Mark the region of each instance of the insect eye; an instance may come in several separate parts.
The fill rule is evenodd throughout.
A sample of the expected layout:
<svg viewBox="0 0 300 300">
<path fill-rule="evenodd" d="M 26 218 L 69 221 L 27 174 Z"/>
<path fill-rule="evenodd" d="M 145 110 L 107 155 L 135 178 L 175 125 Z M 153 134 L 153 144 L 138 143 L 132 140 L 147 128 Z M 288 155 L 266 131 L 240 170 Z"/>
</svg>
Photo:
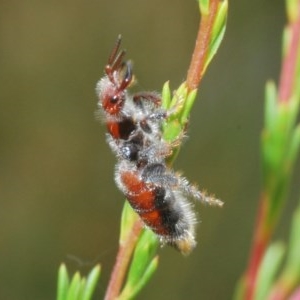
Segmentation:
<svg viewBox="0 0 300 300">
<path fill-rule="evenodd" d="M 113 104 L 117 103 L 119 100 L 119 96 L 117 95 L 115 95 L 110 98 L 110 102 Z"/>
</svg>

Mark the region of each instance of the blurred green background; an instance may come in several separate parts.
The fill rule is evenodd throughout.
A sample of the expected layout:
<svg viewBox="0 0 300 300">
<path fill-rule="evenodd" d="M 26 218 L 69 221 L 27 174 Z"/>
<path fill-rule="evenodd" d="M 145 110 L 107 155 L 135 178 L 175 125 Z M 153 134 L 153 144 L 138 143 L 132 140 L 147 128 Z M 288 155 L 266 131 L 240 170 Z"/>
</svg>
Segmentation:
<svg viewBox="0 0 300 300">
<path fill-rule="evenodd" d="M 127 58 L 132 58 L 138 82 L 133 90 L 160 90 L 165 80 L 170 80 L 173 90 L 184 80 L 194 44 L 199 19 L 196 1 L 188 0 L 58 1 L 39 1 L 1 0 L 0 5 L 0 269 L 0 299 L 55 299 L 58 264 L 64 261 L 70 270 L 78 270 L 85 275 L 97 261 L 103 265 L 103 273 L 97 291 L 97 300 L 103 296 L 116 253 L 123 196 L 116 188 L 113 180 L 115 159 L 105 142 L 105 127 L 95 120 L 96 101 L 95 84 L 101 76 L 109 53 L 119 32 L 123 37 L 123 45 L 128 51 Z M 264 82 L 271 77 L 277 80 L 280 68 L 281 34 L 285 20 L 284 1 L 274 0 L 230 1 L 228 25 L 225 38 L 202 83 L 191 121 L 189 136 L 174 167 L 182 171 L 192 181 L 225 201 L 223 210 L 196 205 L 200 223 L 198 227 L 198 247 L 187 259 L 168 247 L 159 250 L 160 256 L 159 269 L 149 284 L 140 295 L 138 299 L 230 299 L 235 285 L 246 264 L 260 187 L 259 147 L 260 132 L 263 125 Z M 288 232 L 290 204 L 276 236 L 284 238 Z M 296 182 L 299 177 L 298 171 L 290 196 L 293 202 L 297 199 Z"/>
</svg>

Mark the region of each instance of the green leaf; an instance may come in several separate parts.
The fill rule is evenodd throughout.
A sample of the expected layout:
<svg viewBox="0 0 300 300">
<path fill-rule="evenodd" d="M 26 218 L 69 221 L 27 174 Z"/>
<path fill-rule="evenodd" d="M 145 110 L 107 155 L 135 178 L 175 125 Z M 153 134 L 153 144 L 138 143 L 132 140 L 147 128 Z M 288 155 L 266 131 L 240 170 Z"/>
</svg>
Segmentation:
<svg viewBox="0 0 300 300">
<path fill-rule="evenodd" d="M 66 300 L 77 300 L 78 298 L 79 293 L 80 289 L 81 279 L 79 272 L 76 272 L 73 277 L 70 284 Z"/>
<path fill-rule="evenodd" d="M 133 225 L 139 217 L 137 215 L 133 210 L 128 202 L 129 201 L 125 201 L 123 208 L 121 219 L 121 225 L 120 238 L 119 243 L 121 244 L 125 242 L 123 241 L 126 241 L 128 236 L 131 232 Z"/>
<path fill-rule="evenodd" d="M 298 0 L 286 0 L 286 6 L 287 14 L 289 22 L 292 22 L 296 20 L 299 12 L 298 9 Z"/>
<path fill-rule="evenodd" d="M 266 297 L 270 290 L 274 281 L 274 279 L 284 255 L 285 248 L 283 243 L 278 242 L 270 245 L 266 252 L 258 272 L 258 276 L 256 281 L 257 283 L 254 299 L 257 300 L 263 300 L 268 298 Z"/>
<path fill-rule="evenodd" d="M 61 264 L 58 274 L 58 283 L 57 296 L 57 300 L 65 300 L 67 296 L 69 285 L 69 278 L 67 270 L 65 264 Z"/>
<path fill-rule="evenodd" d="M 198 0 L 200 11 L 201 15 L 208 15 L 209 13 L 209 7 L 210 1 L 208 0 Z"/>
<path fill-rule="evenodd" d="M 167 141 L 171 142 L 176 140 L 181 133 L 182 131 L 182 127 L 179 121 L 177 120 L 175 120 L 163 126 L 163 137 L 165 141 Z"/>
<path fill-rule="evenodd" d="M 275 83 L 272 81 L 268 81 L 265 88 L 265 128 L 272 132 L 273 129 L 277 114 L 277 92 Z"/>
<path fill-rule="evenodd" d="M 191 110 L 195 101 L 197 94 L 197 89 L 195 89 L 188 93 L 181 116 L 180 122 L 183 127 L 187 122 L 188 122 Z"/>
<path fill-rule="evenodd" d="M 87 280 L 85 277 L 81 277 L 80 273 L 78 272 L 75 273 L 70 283 L 69 277 L 67 271 L 66 267 L 63 263 L 59 268 L 58 283 L 58 291 L 57 300 L 90 300 L 93 294 L 98 280 L 100 276 L 100 265 L 96 265 L 89 274 Z"/>
<path fill-rule="evenodd" d="M 300 143 L 300 124 L 298 124 L 294 130 L 293 134 L 291 138 L 291 142 L 288 156 L 289 162 L 292 165 L 295 161 L 299 153 Z"/>
<path fill-rule="evenodd" d="M 226 1 L 222 1 L 219 5 L 216 17 L 214 21 L 210 43 L 209 48 L 203 70 L 203 74 L 219 48 L 225 34 L 226 28 L 227 19 L 228 7 L 228 2 Z"/>
<path fill-rule="evenodd" d="M 183 102 L 183 105 L 187 97 L 188 93 L 188 89 L 186 83 L 187 82 L 183 82 L 174 93 L 174 95 L 171 101 L 170 108 L 172 108 L 176 106 L 179 102 Z M 175 116 L 178 114 L 171 114 L 173 115 L 169 118 L 171 119 L 176 117 Z M 180 114 L 180 111 L 177 112 Z"/>
<path fill-rule="evenodd" d="M 291 179 L 292 167 L 299 150 L 299 130 L 294 130 L 299 108 L 299 101 L 292 97 L 289 102 L 280 102 L 277 98 L 275 85 L 271 82 L 266 85 L 265 126 L 262 135 L 262 150 L 263 176 L 265 191 L 268 193 L 270 201 L 268 220 L 274 223 L 283 204 L 290 180 Z"/>
<path fill-rule="evenodd" d="M 143 275 L 134 287 L 131 292 L 131 295 L 128 297 L 131 299 L 133 299 L 147 283 L 150 279 L 156 270 L 158 266 L 158 262 L 159 260 L 158 256 L 155 256 L 148 265 Z M 124 298 L 124 300 L 128 299 L 128 298 Z"/>
<path fill-rule="evenodd" d="M 130 299 L 139 292 L 142 288 L 147 282 L 156 269 L 157 265 L 157 259 L 153 259 L 158 247 L 158 241 L 156 236 L 153 232 L 149 230 L 145 230 L 140 237 L 136 247 L 130 267 L 127 280 L 124 288 L 119 299 Z"/>
<path fill-rule="evenodd" d="M 171 92 L 169 84 L 169 81 L 168 81 L 163 85 L 162 94 L 162 106 L 164 109 L 168 109 L 170 107 L 171 99 Z"/>
<path fill-rule="evenodd" d="M 120 296 L 119 295 L 118 300 L 125 300 L 134 299 L 135 297 L 147 283 L 149 281 L 153 274 L 156 270 L 158 266 L 158 262 L 159 260 L 158 256 L 155 256 L 150 262 L 144 273 L 140 279 L 136 284 L 137 285 L 133 286 L 127 285 L 124 289 Z"/>
<path fill-rule="evenodd" d="M 100 265 L 96 265 L 91 271 L 88 276 L 86 282 L 82 298 L 82 300 L 90 300 L 94 292 L 98 281 L 100 277 L 101 270 L 101 266 Z"/>
<path fill-rule="evenodd" d="M 277 282 L 273 286 L 271 291 L 266 299 L 270 299 L 279 292 L 280 292 L 282 299 L 286 299 L 288 295 L 292 294 L 295 290 L 299 284 L 300 280 L 300 254 L 299 256 L 300 250 L 300 204 L 297 209 L 293 216 L 291 228 L 291 231 L 287 256 L 286 263 L 282 272 Z"/>
<path fill-rule="evenodd" d="M 293 216 L 292 226 L 289 244 L 289 248 L 286 265 L 285 269 L 284 269 L 282 277 L 287 278 L 282 280 L 284 281 L 287 279 L 289 281 L 293 280 L 295 286 L 297 284 L 296 283 L 300 281 L 300 228 L 300 207 L 299 205 L 296 211 Z"/>
<path fill-rule="evenodd" d="M 262 133 L 262 147 L 263 173 L 264 185 L 271 198 L 275 195 L 274 193 L 278 194 L 278 189 L 281 185 L 283 191 L 285 189 L 291 175 L 291 167 L 287 168 L 290 164 L 290 158 L 289 154 L 293 150 L 291 149 L 296 118 L 299 107 L 299 103 L 295 101 L 283 102 L 279 102 L 276 98 L 276 93 L 274 83 L 268 83 L 266 87 L 265 127 Z M 274 196 L 278 199 L 280 197 Z"/>
<path fill-rule="evenodd" d="M 135 250 L 131 266 L 129 271 L 128 278 L 128 283 L 133 286 L 139 281 L 151 259 L 152 259 L 157 250 L 158 242 L 156 235 L 150 230 L 145 230 L 140 237 Z"/>
<path fill-rule="evenodd" d="M 189 96 L 188 98 L 188 89 L 186 83 L 187 82 L 183 82 L 174 93 L 168 108 L 174 110 L 174 111 L 167 120 L 163 123 L 163 137 L 166 141 L 173 142 L 179 137 L 182 132 L 184 128 L 183 124 L 181 121 L 182 117 L 180 116 L 189 114 L 192 104 L 191 98 L 188 103 Z"/>
<path fill-rule="evenodd" d="M 300 99 L 294 98 L 296 97 L 291 97 L 288 102 L 287 109 L 287 133 L 291 134 L 288 136 L 290 137 L 294 128 L 296 123 L 299 110 Z M 287 105 L 283 104 L 281 105 L 285 106 Z"/>
<path fill-rule="evenodd" d="M 83 296 L 86 284 L 86 278 L 84 277 L 82 277 L 80 283 L 80 285 L 77 297 L 78 300 L 82 300 L 83 298 Z"/>
<path fill-rule="evenodd" d="M 283 31 L 282 40 L 282 58 L 286 58 L 285 57 L 289 48 L 291 36 L 290 31 L 288 27 L 285 27 Z"/>
</svg>

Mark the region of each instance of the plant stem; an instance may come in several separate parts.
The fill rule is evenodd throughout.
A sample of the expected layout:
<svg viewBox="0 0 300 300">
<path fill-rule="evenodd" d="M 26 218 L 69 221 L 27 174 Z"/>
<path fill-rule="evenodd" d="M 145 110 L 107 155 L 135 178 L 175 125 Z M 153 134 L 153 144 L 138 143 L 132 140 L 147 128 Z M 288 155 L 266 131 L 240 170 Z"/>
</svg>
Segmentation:
<svg viewBox="0 0 300 300">
<path fill-rule="evenodd" d="M 216 16 L 219 3 L 219 0 L 210 0 L 210 5 L 209 14 L 202 14 L 201 16 L 196 42 L 192 57 L 188 71 L 187 76 L 187 86 L 190 92 L 195 89 L 199 86 L 201 80 L 204 73 L 204 68 L 207 55 L 210 43 L 211 32 L 213 27 L 214 20 Z"/>
<path fill-rule="evenodd" d="M 272 234 L 274 231 L 276 221 L 277 223 L 278 216 L 270 222 L 269 216 L 270 210 L 270 205 L 273 200 L 268 192 L 263 192 L 260 199 L 260 205 L 253 237 L 252 248 L 248 265 L 245 275 L 245 288 L 244 299 L 250 300 L 253 299 L 256 285 L 257 276 L 259 268 Z M 295 20 L 290 20 L 287 28 L 290 39 L 288 45 L 286 45 L 287 52 L 284 56 L 280 77 L 278 102 L 289 102 L 293 94 L 296 74 L 297 61 L 300 43 L 300 0 L 298 2 L 298 13 Z"/>
<path fill-rule="evenodd" d="M 245 277 L 245 282 L 246 290 L 244 298 L 248 300 L 253 299 L 254 292 L 256 284 L 257 273 L 262 259 L 269 241 L 270 235 L 270 230 L 266 230 L 265 221 L 267 219 L 268 209 L 268 205 L 269 201 L 265 193 L 262 193 L 260 200 L 260 205 L 257 217 L 255 229 L 250 257 Z"/>
<path fill-rule="evenodd" d="M 134 224 L 131 231 L 128 236 L 124 243 L 120 244 L 116 260 L 105 296 L 104 300 L 113 300 L 117 299 L 117 298 L 120 293 L 125 275 L 136 244 L 141 232 L 143 227 L 139 218 Z"/>
</svg>

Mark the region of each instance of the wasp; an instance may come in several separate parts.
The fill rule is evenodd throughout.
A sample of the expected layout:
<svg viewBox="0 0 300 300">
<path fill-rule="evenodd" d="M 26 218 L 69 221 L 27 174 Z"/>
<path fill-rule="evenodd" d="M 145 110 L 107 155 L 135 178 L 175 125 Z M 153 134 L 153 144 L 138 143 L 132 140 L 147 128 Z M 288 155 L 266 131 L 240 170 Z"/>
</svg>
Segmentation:
<svg viewBox="0 0 300 300">
<path fill-rule="evenodd" d="M 99 99 L 98 103 L 108 132 L 106 136 L 107 142 L 117 158 L 117 163 L 115 169 L 115 181 L 117 186 L 127 199 L 132 207 L 140 217 L 143 223 L 157 235 L 162 245 L 169 244 L 184 254 L 188 254 L 196 247 L 195 234 L 196 216 L 189 198 L 193 198 L 204 203 L 211 205 L 222 206 L 222 202 L 201 192 L 184 177 L 167 166 L 166 158 L 172 154 L 172 150 L 177 141 L 170 143 L 163 140 L 162 123 L 175 112 L 174 108 L 167 110 L 161 107 L 161 96 L 155 92 L 141 92 L 131 95 L 127 90 L 134 82 L 134 78 L 131 61 L 124 61 L 125 50 L 120 50 L 121 37 L 119 36 L 106 64 L 104 77 L 97 83 L 96 91 Z"/>
</svg>

